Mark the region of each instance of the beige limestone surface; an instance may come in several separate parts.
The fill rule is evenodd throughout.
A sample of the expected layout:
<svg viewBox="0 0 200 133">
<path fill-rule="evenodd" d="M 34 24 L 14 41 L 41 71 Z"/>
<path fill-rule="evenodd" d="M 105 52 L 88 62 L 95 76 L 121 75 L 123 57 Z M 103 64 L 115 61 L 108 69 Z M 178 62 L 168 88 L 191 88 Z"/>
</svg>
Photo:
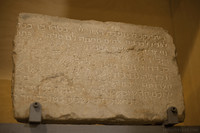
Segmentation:
<svg viewBox="0 0 200 133">
<path fill-rule="evenodd" d="M 15 118 L 19 121 L 25 122 L 28 120 L 30 104 L 37 101 L 42 105 L 42 118 L 44 123 L 84 123 L 121 124 L 150 124 L 161 123 L 166 120 L 167 116 L 166 110 L 172 106 L 176 107 L 178 110 L 179 121 L 183 121 L 184 117 L 184 106 L 181 81 L 177 66 L 176 59 L 175 48 L 172 37 L 162 28 L 136 25 L 116 22 L 100 22 L 92 20 L 84 21 L 26 13 L 20 13 L 18 20 L 17 34 L 14 41 L 13 59 L 15 68 L 14 66 L 12 85 L 14 113 Z"/>
</svg>

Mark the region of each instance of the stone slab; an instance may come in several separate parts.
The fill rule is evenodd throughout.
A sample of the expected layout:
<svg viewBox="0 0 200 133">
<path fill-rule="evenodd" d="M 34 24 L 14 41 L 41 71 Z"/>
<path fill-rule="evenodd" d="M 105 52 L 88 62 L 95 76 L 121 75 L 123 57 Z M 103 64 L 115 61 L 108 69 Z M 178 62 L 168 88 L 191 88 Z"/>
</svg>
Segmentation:
<svg viewBox="0 0 200 133">
<path fill-rule="evenodd" d="M 12 84 L 14 115 L 17 120 L 23 122 L 27 122 L 29 114 L 29 108 L 30 104 L 37 101 L 42 105 L 42 118 L 44 123 L 81 123 L 92 124 L 96 123 L 105 124 L 151 124 L 162 123 L 167 117 L 166 111 L 169 107 L 174 106 L 178 109 L 179 120 L 183 122 L 184 116 L 184 106 L 181 81 L 177 66 L 176 59 L 175 48 L 172 37 L 162 28 L 136 25 L 116 22 L 100 22 L 92 20 L 84 21 L 27 13 L 21 13 L 18 19 L 17 34 L 14 41 L 13 59 L 14 63 L 13 80 Z"/>
</svg>

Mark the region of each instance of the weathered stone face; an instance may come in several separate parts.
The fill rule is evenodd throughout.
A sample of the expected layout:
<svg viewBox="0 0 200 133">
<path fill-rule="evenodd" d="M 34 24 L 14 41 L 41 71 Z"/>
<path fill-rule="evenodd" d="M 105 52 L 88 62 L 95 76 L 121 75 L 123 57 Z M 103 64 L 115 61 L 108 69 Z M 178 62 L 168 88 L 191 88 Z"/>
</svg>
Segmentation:
<svg viewBox="0 0 200 133">
<path fill-rule="evenodd" d="M 135 25 L 122 23 L 110 22 L 83 21 L 33 14 L 23 13 L 19 15 L 17 34 L 14 41 L 14 50 L 13 57 L 15 66 L 13 76 L 13 95 L 14 115 L 17 120 L 24 121 L 28 119 L 30 104 L 36 101 L 42 105 L 42 117 L 45 122 L 76 123 L 133 124 L 162 123 L 167 117 L 166 110 L 171 106 L 175 106 L 178 110 L 179 120 L 183 121 L 184 107 L 181 82 L 175 58 L 175 48 L 171 36 L 161 28 Z"/>
</svg>

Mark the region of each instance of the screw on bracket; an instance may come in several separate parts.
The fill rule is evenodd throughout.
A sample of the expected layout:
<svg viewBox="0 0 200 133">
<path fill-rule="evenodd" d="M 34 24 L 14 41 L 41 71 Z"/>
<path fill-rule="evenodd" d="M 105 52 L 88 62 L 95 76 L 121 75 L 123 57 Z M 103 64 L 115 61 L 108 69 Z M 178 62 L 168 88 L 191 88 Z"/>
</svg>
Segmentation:
<svg viewBox="0 0 200 133">
<path fill-rule="evenodd" d="M 171 107 L 171 111 L 174 113 L 177 113 L 177 111 L 176 107 Z"/>
<path fill-rule="evenodd" d="M 38 108 L 39 107 L 39 103 L 38 102 L 34 102 L 36 103 L 33 103 L 34 108 Z"/>
<path fill-rule="evenodd" d="M 167 119 L 164 123 L 164 126 L 173 126 L 175 124 L 179 123 L 178 118 L 178 112 L 177 108 L 172 106 L 173 107 L 168 108 L 167 111 Z"/>
<path fill-rule="evenodd" d="M 30 105 L 29 114 L 29 123 L 41 123 L 41 122 L 42 114 L 41 116 L 42 112 L 41 114 L 42 110 L 42 107 L 40 103 L 39 102 L 35 102 Z"/>
</svg>

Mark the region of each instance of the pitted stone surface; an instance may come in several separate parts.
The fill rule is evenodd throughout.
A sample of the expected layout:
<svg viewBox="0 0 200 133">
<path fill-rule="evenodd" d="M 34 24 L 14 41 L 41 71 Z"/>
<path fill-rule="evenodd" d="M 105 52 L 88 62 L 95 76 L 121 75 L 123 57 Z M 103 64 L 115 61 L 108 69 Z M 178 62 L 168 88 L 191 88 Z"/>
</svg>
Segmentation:
<svg viewBox="0 0 200 133">
<path fill-rule="evenodd" d="M 13 83 L 13 102 L 15 118 L 19 121 L 27 121 L 29 114 L 29 108 L 30 104 L 37 101 L 42 105 L 42 114 L 43 122 L 48 123 L 92 123 L 115 124 L 148 124 L 161 123 L 168 117 L 166 112 L 169 107 L 174 106 L 178 109 L 179 120 L 182 121 L 184 117 L 184 106 L 181 81 L 176 62 L 175 48 L 172 38 L 166 31 L 161 28 L 113 22 L 100 22 L 92 20 L 84 21 L 49 16 L 36 14 L 20 13 L 18 20 L 17 34 L 14 41 L 13 60 L 14 60 Z"/>
</svg>

